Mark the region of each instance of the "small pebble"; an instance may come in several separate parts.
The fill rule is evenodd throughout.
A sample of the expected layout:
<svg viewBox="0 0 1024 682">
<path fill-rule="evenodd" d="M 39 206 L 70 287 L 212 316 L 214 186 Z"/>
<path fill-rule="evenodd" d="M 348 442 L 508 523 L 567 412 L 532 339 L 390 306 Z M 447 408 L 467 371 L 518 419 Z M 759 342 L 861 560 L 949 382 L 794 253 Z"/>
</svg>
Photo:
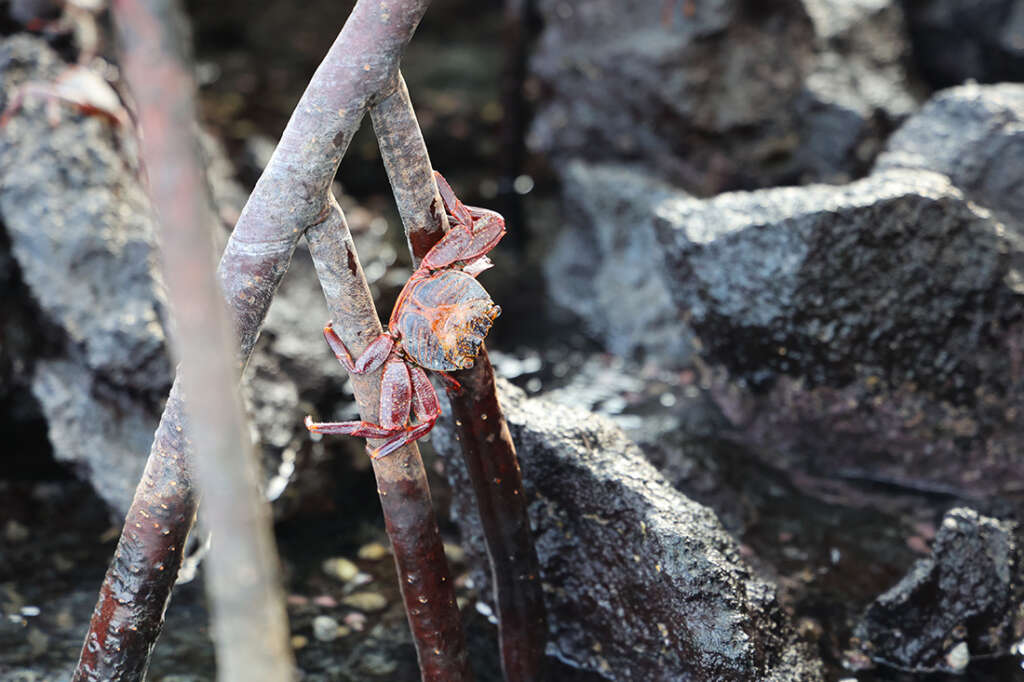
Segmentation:
<svg viewBox="0 0 1024 682">
<path fill-rule="evenodd" d="M 386 608 L 388 604 L 386 597 L 380 593 L 372 592 L 357 592 L 345 597 L 342 601 L 343 604 L 360 610 L 366 612 L 371 612 L 380 611 Z"/>
<path fill-rule="evenodd" d="M 308 645 L 309 641 L 308 638 L 302 635 L 293 635 L 291 638 L 291 645 L 294 650 L 298 650 L 303 648 Z"/>
<path fill-rule="evenodd" d="M 348 582 L 354 579 L 358 575 L 359 570 L 355 563 L 344 557 L 327 558 L 322 564 L 322 569 L 324 573 L 343 582 Z"/>
<path fill-rule="evenodd" d="M 29 538 L 30 532 L 28 528 L 15 520 L 10 518 L 4 526 L 4 536 L 8 542 L 15 543 L 23 542 Z"/>
<path fill-rule="evenodd" d="M 37 628 L 34 627 L 29 630 L 27 637 L 27 641 L 29 645 L 32 657 L 36 657 L 47 651 L 50 644 L 49 637 Z"/>
<path fill-rule="evenodd" d="M 364 572 L 360 572 L 347 584 L 351 587 L 357 587 L 368 583 L 373 582 L 373 576 Z"/>
<path fill-rule="evenodd" d="M 39 607 L 32 605 L 24 606 L 20 609 L 21 615 L 25 617 L 34 617 L 40 615 L 41 611 Z"/>
<path fill-rule="evenodd" d="M 58 628 L 62 630 L 71 630 L 75 625 L 74 618 L 69 610 L 61 610 L 56 617 L 56 623 Z"/>
<path fill-rule="evenodd" d="M 952 648 L 946 656 L 946 662 L 950 668 L 955 674 L 965 670 L 970 660 L 970 654 L 967 642 L 961 642 Z"/>
<path fill-rule="evenodd" d="M 353 630 L 359 632 L 363 631 L 367 620 L 365 614 L 358 612 L 349 612 L 343 619 L 344 623 Z"/>
<path fill-rule="evenodd" d="M 315 605 L 326 608 L 333 608 L 337 606 L 337 602 L 331 595 L 317 595 L 312 600 Z"/>
<path fill-rule="evenodd" d="M 340 627 L 336 620 L 329 616 L 323 615 L 314 618 L 312 624 L 313 636 L 320 641 L 333 641 L 338 635 L 338 631 Z"/>
<path fill-rule="evenodd" d="M 449 561 L 453 563 L 463 563 L 465 560 L 465 551 L 458 545 L 448 543 L 444 543 L 443 546 L 444 552 Z"/>
<path fill-rule="evenodd" d="M 52 558 L 53 565 L 56 570 L 61 573 L 67 573 L 76 567 L 74 562 L 60 554 L 54 554 Z"/>
<path fill-rule="evenodd" d="M 391 675 L 398 667 L 398 663 L 385 653 L 381 652 L 370 651 L 363 654 L 360 658 L 360 669 L 368 675 L 376 677 L 382 677 Z"/>
<path fill-rule="evenodd" d="M 389 549 L 380 543 L 374 542 L 363 546 L 359 549 L 357 555 L 359 559 L 374 561 L 380 560 L 386 558 L 389 554 Z"/>
</svg>

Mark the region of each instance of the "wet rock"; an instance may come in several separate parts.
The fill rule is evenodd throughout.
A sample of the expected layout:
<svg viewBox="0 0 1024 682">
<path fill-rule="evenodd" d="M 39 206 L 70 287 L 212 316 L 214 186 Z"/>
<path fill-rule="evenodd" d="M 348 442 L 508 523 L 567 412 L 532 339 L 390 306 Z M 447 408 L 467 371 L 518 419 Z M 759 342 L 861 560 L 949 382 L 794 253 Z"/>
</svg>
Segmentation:
<svg viewBox="0 0 1024 682">
<path fill-rule="evenodd" d="M 337 621 L 329 616 L 321 615 L 314 618 L 312 624 L 313 633 L 315 638 L 320 641 L 331 641 L 337 638 L 340 626 Z"/>
<path fill-rule="evenodd" d="M 969 79 L 987 83 L 1024 80 L 1024 3 L 1020 0 L 903 0 L 916 64 L 921 73 L 935 88 L 957 85 Z"/>
<path fill-rule="evenodd" d="M 905 69 L 907 46 L 902 12 L 898 4 L 889 0 L 869 0 L 858 2 L 842 0 L 802 0 L 814 27 L 816 55 L 812 69 L 805 76 L 804 89 L 796 103 L 800 141 L 795 164 L 801 171 L 801 181 L 845 182 L 864 172 L 894 127 L 917 108 L 916 88 Z"/>
<path fill-rule="evenodd" d="M 875 165 L 875 171 L 897 168 L 924 169 L 943 173 L 971 199 L 999 214 L 1001 219 L 1024 223 L 1024 197 L 1019 190 L 1024 164 L 1024 84 L 1005 83 L 991 86 L 967 85 L 938 93 L 891 137 Z M 1024 3 L 1020 4 L 1024 22 Z"/>
<path fill-rule="evenodd" d="M 956 508 L 947 513 L 937 533 L 931 557 L 919 560 L 905 577 L 868 607 L 856 629 L 862 650 L 878 663 L 916 672 L 962 672 L 972 657 L 1008 654 L 1024 632 L 1022 565 L 1024 559 L 1016 524 L 983 516 L 968 508 Z"/>
<path fill-rule="evenodd" d="M 25 286 L 42 317 L 33 323 L 45 330 L 46 344 L 25 349 L 30 355 L 18 359 L 28 370 L 32 391 L 48 423 L 56 459 L 78 466 L 81 474 L 94 480 L 105 501 L 120 514 L 126 510 L 135 487 L 171 377 L 165 330 L 166 314 L 153 258 L 153 225 L 132 152 L 125 152 L 131 138 L 101 118 L 78 115 L 71 106 L 61 106 L 62 121 L 52 126 L 44 112 L 46 102 L 30 97 L 0 133 L 0 219 Z M 0 43 L 0 70 L 5 104 L 17 86 L 27 80 L 52 80 L 66 67 L 43 41 L 16 35 Z"/>
<path fill-rule="evenodd" d="M 568 164 L 563 175 L 565 200 L 569 225 L 561 231 L 544 263 L 544 271 L 553 301 L 582 319 L 589 332 L 602 341 L 610 351 L 624 356 L 643 355 L 673 366 L 685 362 L 692 351 L 692 336 L 680 328 L 679 313 L 669 294 L 666 278 L 659 269 L 650 267 L 657 259 L 658 244 L 654 233 L 651 206 L 668 197 L 682 195 L 670 186 L 635 167 L 606 164 L 589 164 L 576 161 Z"/>
<path fill-rule="evenodd" d="M 571 3 L 550 0 L 538 3 L 545 25 L 530 67 L 547 89 L 531 130 L 529 143 L 559 164 L 576 157 L 594 161 L 641 161 L 650 171 L 701 196 L 730 188 L 773 185 L 798 179 L 838 181 L 863 171 L 891 126 L 914 107 L 902 61 L 906 48 L 899 6 L 885 0 L 851 3 L 828 0 L 791 0 L 768 4 L 723 0 L 696 3 L 593 0 Z"/>
<path fill-rule="evenodd" d="M 791 468 L 837 476 L 991 492 L 1005 489 L 1018 466 L 1022 435 L 1014 424 L 1021 405 L 1019 330 L 1024 293 L 1019 267 L 1024 241 L 1021 231 L 970 201 L 943 175 L 926 171 L 887 170 L 846 186 L 815 186 L 726 194 L 710 200 L 668 199 L 654 209 L 673 297 L 701 339 L 704 355 L 722 370 L 712 379 L 719 404 L 755 447 Z"/>
<path fill-rule="evenodd" d="M 755 576 L 740 558 L 738 548 L 710 510 L 689 500 L 670 487 L 619 429 L 601 417 L 544 401 L 527 399 L 521 391 L 502 382 L 501 399 L 520 456 L 540 561 L 551 630 L 549 649 L 561 660 L 612 679 L 738 679 L 821 680 L 821 670 L 795 638 L 770 586 Z M 432 442 L 446 457 L 447 469 L 455 495 L 453 514 L 461 528 L 477 584 L 486 595 L 488 582 L 479 523 L 469 489 L 450 423 L 437 426 Z"/>
<path fill-rule="evenodd" d="M 341 581 L 346 583 L 352 580 L 357 576 L 359 569 L 353 562 L 346 558 L 342 557 L 334 557 L 323 561 L 321 566 L 324 573 Z"/>
<path fill-rule="evenodd" d="M 362 546 L 358 550 L 357 555 L 360 559 L 372 561 L 378 561 L 389 556 L 390 552 L 382 543 L 373 542 Z"/>
<path fill-rule="evenodd" d="M 843 187 L 815 186 L 726 194 L 707 201 L 671 199 L 654 208 L 674 300 L 700 334 L 707 354 L 742 375 L 749 385 L 762 386 L 780 374 L 801 374 L 813 383 L 842 383 L 869 368 L 892 381 L 911 380 L 938 392 L 974 387 L 987 359 L 976 354 L 978 333 L 1023 300 L 1013 289 L 1007 252 L 1024 246 L 1024 242 L 984 210 L 972 204 L 942 175 L 926 172 L 888 171 Z"/>
<path fill-rule="evenodd" d="M 0 281 L 6 286 L 0 334 L 0 402 L 15 434 L 43 422 L 56 459 L 93 484 L 118 520 L 122 518 L 134 493 L 171 380 L 168 319 L 158 268 L 154 225 L 141 177 L 132 131 L 118 129 L 105 119 L 79 114 L 72 105 L 60 105 L 61 119 L 52 125 L 43 98 L 29 97 L 0 133 Z M 307 249 L 298 249 L 290 271 L 271 306 L 263 334 L 246 373 L 243 388 L 272 498 L 280 498 L 274 513 L 279 519 L 306 509 L 329 506 L 334 477 L 325 473 L 330 460 L 323 447 L 312 448 L 302 421 L 313 405 L 343 409 L 352 398 L 343 390 L 345 375 L 322 341 L 321 329 L 328 316 Z M 4 106 L 20 83 L 53 81 L 67 65 L 42 41 L 21 34 L 2 40 L 0 54 Z M 233 179 L 223 150 L 211 137 L 203 137 L 215 198 L 226 229 L 237 215 L 245 194 Z M 282 496 L 289 483 L 296 489 Z M 226 242 L 226 231 L 215 236 Z"/>
</svg>

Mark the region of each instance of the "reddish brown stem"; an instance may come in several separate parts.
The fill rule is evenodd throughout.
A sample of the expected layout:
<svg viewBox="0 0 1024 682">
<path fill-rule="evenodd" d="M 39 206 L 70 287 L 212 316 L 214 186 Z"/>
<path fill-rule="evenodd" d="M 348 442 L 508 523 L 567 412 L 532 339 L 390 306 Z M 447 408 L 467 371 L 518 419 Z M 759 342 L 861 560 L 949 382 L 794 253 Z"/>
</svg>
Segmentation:
<svg viewBox="0 0 1024 682">
<path fill-rule="evenodd" d="M 448 386 L 448 394 L 467 466 L 474 487 L 492 571 L 499 622 L 503 671 L 507 682 L 523 682 L 541 680 L 546 638 L 546 619 L 537 558 L 530 529 L 518 460 L 495 390 L 494 373 L 483 346 L 473 368 L 451 374 L 462 386 L 460 391 Z M 403 80 L 393 94 L 373 105 L 371 116 L 406 231 L 415 265 L 422 259 L 448 227 L 444 215 L 438 216 L 439 199 L 427 151 Z"/>
<path fill-rule="evenodd" d="M 149 654 L 162 628 L 164 611 L 181 563 L 185 541 L 195 517 L 197 498 L 192 482 L 190 442 L 185 434 L 184 411 L 180 394 L 180 384 L 176 381 L 167 400 L 164 416 L 157 430 L 144 473 L 126 517 L 124 529 L 104 581 L 72 682 L 143 679 L 149 664 Z"/>
<path fill-rule="evenodd" d="M 473 368 L 451 373 L 463 389 L 457 392 L 449 388 L 448 393 L 456 429 L 476 498 L 491 567 L 499 622 L 503 670 L 507 682 L 524 682 L 542 679 L 547 630 L 538 561 L 529 522 L 520 469 L 513 442 L 497 397 L 493 370 L 486 349 L 482 348 Z"/>
<path fill-rule="evenodd" d="M 416 443 L 410 443 L 388 456 L 372 461 L 386 525 L 391 542 L 407 614 L 418 656 L 423 680 L 434 682 L 472 680 L 455 593 L 433 509 L 425 472 Z M 349 351 L 357 357 L 382 331 L 372 298 L 341 209 L 332 201 L 330 212 L 324 222 L 307 230 L 306 236 L 336 331 Z M 376 423 L 379 416 L 381 370 L 371 373 L 350 375 L 361 419 Z M 373 447 L 382 441 L 370 441 Z"/>
<path fill-rule="evenodd" d="M 383 9 L 379 2 L 360 0 L 303 95 L 271 160 L 246 205 L 220 261 L 218 277 L 231 311 L 240 346 L 239 361 L 243 365 L 251 354 L 269 306 L 304 228 L 323 219 L 330 205 L 328 187 L 372 97 L 393 87 L 400 57 L 430 0 L 393 0 Z M 156 432 L 145 475 L 137 489 L 116 554 L 103 583 L 74 680 L 140 680 L 148 666 L 149 656 L 162 627 L 162 620 L 181 561 L 181 545 L 192 526 L 196 508 L 180 383 L 176 379 Z M 165 521 L 159 535 L 137 533 L 150 518 Z"/>
</svg>

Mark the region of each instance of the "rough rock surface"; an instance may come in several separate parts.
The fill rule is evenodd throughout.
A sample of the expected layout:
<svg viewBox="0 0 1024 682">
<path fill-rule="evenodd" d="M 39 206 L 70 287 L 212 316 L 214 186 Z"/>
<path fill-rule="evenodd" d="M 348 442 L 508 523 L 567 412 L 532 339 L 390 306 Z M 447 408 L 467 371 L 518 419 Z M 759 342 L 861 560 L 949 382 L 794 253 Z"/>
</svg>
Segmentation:
<svg viewBox="0 0 1024 682">
<path fill-rule="evenodd" d="M 780 374 L 800 374 L 813 384 L 842 384 L 863 373 L 875 372 L 893 382 L 912 381 L 937 393 L 972 391 L 982 377 L 1000 383 L 1009 371 L 1008 359 L 977 352 L 981 336 L 1000 331 L 999 325 L 1024 299 L 1013 289 L 1007 252 L 1024 247 L 1024 240 L 970 201 L 940 173 L 888 171 L 842 187 L 820 185 L 725 194 L 707 201 L 669 199 L 654 208 L 672 293 L 681 310 L 688 310 L 710 356 L 742 376 L 753 386 L 765 386 Z"/>
<path fill-rule="evenodd" d="M 923 171 L 889 170 L 843 187 L 815 186 L 728 194 L 706 201 L 673 198 L 656 207 L 657 223 L 675 299 L 704 343 L 706 356 L 729 375 L 718 379 L 721 405 L 757 448 L 800 468 L 834 476 L 873 476 L 894 481 L 916 481 L 990 492 L 1007 489 L 1020 465 L 1021 435 L 1017 420 L 1022 401 L 1019 339 L 1024 298 L 1018 266 L 1024 243 L 1020 232 L 969 200 L 942 175 Z"/>
<path fill-rule="evenodd" d="M 0 247 L 0 270 L 10 296 L 2 304 L 0 368 L 6 384 L 0 391 L 4 405 L 19 404 L 5 414 L 13 431 L 43 417 L 56 460 L 66 463 L 94 486 L 117 519 L 124 515 L 138 482 L 171 380 L 167 316 L 156 259 L 155 227 L 141 180 L 132 131 L 119 129 L 103 118 L 79 114 L 72 105 L 59 105 L 60 120 L 50 123 L 43 98 L 30 97 L 0 132 Z M 343 391 L 344 375 L 322 341 L 320 331 L 327 315 L 308 254 L 301 249 L 271 308 L 264 335 L 251 362 L 245 387 L 256 441 L 261 447 L 271 496 L 277 497 L 290 479 L 304 482 L 274 509 L 280 517 L 299 505 L 315 503 L 313 493 L 331 480 L 315 470 L 326 459 L 322 447 L 312 447 L 301 421 L 315 406 L 332 409 L 351 400 Z M 0 42 L 3 106 L 20 82 L 53 80 L 66 65 L 44 42 L 21 34 Z M 222 218 L 233 219 L 244 194 L 233 181 L 218 146 L 206 139 L 214 190 Z"/>
<path fill-rule="evenodd" d="M 570 3 L 547 0 L 538 4 L 545 26 L 530 67 L 547 89 L 530 134 L 530 145 L 560 164 L 575 157 L 598 162 L 640 160 L 654 173 L 698 195 L 709 195 L 725 189 L 817 180 L 840 181 L 865 171 L 886 133 L 916 105 L 903 64 L 906 49 L 900 8 L 890 1 L 789 0 L 767 4 L 725 0 L 700 3 L 592 0 Z"/>
<path fill-rule="evenodd" d="M 1024 633 L 1024 582 L 1021 571 L 1024 558 L 1015 523 L 982 516 L 969 508 L 956 508 L 946 514 L 936 536 L 931 557 L 919 560 L 903 579 L 869 606 L 856 630 L 863 652 L 877 662 L 915 672 L 962 672 L 972 656 L 1006 655 Z"/>
<path fill-rule="evenodd" d="M 543 265 L 553 301 L 581 318 L 591 334 L 602 340 L 610 351 L 625 356 L 641 354 L 675 365 L 683 361 L 692 353 L 692 335 L 680 331 L 679 314 L 668 292 L 668 284 L 660 269 L 650 267 L 657 259 L 658 244 L 654 233 L 651 207 L 663 199 L 679 194 L 672 187 L 634 167 L 616 165 L 588 164 L 576 161 L 568 164 L 563 173 L 564 194 L 569 224 L 558 235 Z"/>
<path fill-rule="evenodd" d="M 829 477 L 965 492 L 1012 492 L 1023 441 L 1017 422 L 1024 404 L 1021 374 L 1024 352 L 1019 341 L 1024 297 L 1024 212 L 1019 193 L 1024 165 L 1022 86 L 968 86 L 941 93 L 894 135 L 872 176 L 844 186 L 820 185 L 731 193 L 703 201 L 621 166 L 569 163 L 564 172 L 573 225 L 557 238 L 545 271 L 553 297 L 582 316 L 586 325 L 610 349 L 672 367 L 710 359 L 711 370 L 700 381 L 715 387 L 718 402 L 751 447 L 782 466 Z M 630 323 L 622 326 L 609 319 L 614 308 Z M 625 247 L 627 243 L 649 244 L 653 227 L 655 247 Z"/>
<path fill-rule="evenodd" d="M 901 0 L 904 6 L 916 64 L 921 73 L 935 88 L 957 85 L 969 79 L 987 83 L 1024 80 L 1024 0 Z"/>
<path fill-rule="evenodd" d="M 166 351 L 165 310 L 152 257 L 153 231 L 147 200 L 134 168 L 119 147 L 130 142 L 105 119 L 76 116 L 70 107 L 64 108 L 65 120 L 54 126 L 47 121 L 44 102 L 29 96 L 22 109 L 0 133 L 0 217 L 25 286 L 39 308 L 48 337 L 46 347 L 30 349 L 37 355 L 20 359 L 27 380 L 47 420 L 55 457 L 83 469 L 82 474 L 93 480 L 106 501 L 119 512 L 126 510 L 140 475 L 163 397 L 170 385 L 171 367 Z M 0 47 L 0 61 L 5 103 L 20 82 L 55 78 L 65 65 L 43 42 L 22 36 L 6 39 Z"/>
<path fill-rule="evenodd" d="M 894 168 L 923 169 L 943 173 L 971 199 L 997 213 L 1002 220 L 1024 224 L 1024 194 L 1021 190 L 1024 177 L 1024 84 L 1006 83 L 992 86 L 966 85 L 937 93 L 924 107 L 891 137 L 875 165 L 875 172 Z"/>
<path fill-rule="evenodd" d="M 522 466 L 544 584 L 551 632 L 548 654 L 611 679 L 710 679 L 821 680 L 820 664 L 809 659 L 805 646 L 796 641 L 770 586 L 754 575 L 740 558 L 738 547 L 709 509 L 691 501 L 672 489 L 621 431 L 605 419 L 583 411 L 525 397 L 521 391 L 502 382 L 501 398 Z M 480 532 L 471 495 L 458 492 L 472 490 L 462 469 L 450 423 L 439 424 L 432 442 L 444 453 L 455 498 L 453 512 L 462 529 L 467 546 L 475 551 L 475 580 L 487 584 Z"/>
</svg>

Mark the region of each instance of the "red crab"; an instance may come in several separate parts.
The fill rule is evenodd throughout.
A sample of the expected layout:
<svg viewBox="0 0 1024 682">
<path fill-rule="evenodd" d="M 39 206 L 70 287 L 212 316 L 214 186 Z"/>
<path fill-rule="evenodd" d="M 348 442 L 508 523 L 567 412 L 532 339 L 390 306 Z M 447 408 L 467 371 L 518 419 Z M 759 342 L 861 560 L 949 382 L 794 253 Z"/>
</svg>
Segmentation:
<svg viewBox="0 0 1024 682">
<path fill-rule="evenodd" d="M 492 265 L 486 255 L 505 234 L 504 219 L 494 211 L 462 205 L 442 175 L 434 173 L 452 228 L 429 251 L 399 294 L 386 331 L 371 342 L 355 361 L 329 323 L 324 330 L 326 340 L 340 362 L 352 373 L 365 374 L 384 366 L 380 388 L 380 424 L 363 421 L 315 423 L 307 416 L 304 424 L 312 432 L 387 439 L 380 447 L 368 450 L 372 459 L 383 457 L 428 433 L 441 412 L 437 395 L 424 370 L 438 371 L 446 380 L 455 382 L 443 372 L 471 367 L 485 337 L 500 310 L 475 277 Z M 412 424 L 412 414 L 420 421 Z"/>
</svg>

